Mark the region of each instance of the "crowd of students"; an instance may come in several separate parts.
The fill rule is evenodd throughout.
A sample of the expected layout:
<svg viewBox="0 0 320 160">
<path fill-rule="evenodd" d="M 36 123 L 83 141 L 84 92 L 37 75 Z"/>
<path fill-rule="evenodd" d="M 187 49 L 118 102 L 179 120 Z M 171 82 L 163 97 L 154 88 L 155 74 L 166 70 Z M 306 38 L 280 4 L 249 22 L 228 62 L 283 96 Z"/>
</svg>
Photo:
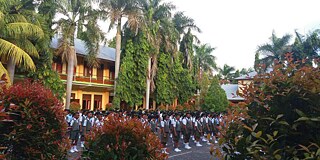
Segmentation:
<svg viewBox="0 0 320 160">
<path fill-rule="evenodd" d="M 79 139 L 81 147 L 84 147 L 85 139 L 85 135 L 91 132 L 92 127 L 101 127 L 105 122 L 107 124 L 106 117 L 115 115 L 130 119 L 133 118 L 138 118 L 145 126 L 150 127 L 151 131 L 160 138 L 162 146 L 162 153 L 169 154 L 167 148 L 167 143 L 172 140 L 174 149 L 173 152 L 181 152 L 179 142 L 182 141 L 185 149 L 191 149 L 190 144 L 193 141 L 197 147 L 202 146 L 202 142 L 209 145 L 217 142 L 218 127 L 221 123 L 221 114 L 210 112 L 204 112 L 196 111 L 192 112 L 188 111 L 187 112 L 173 111 L 134 111 L 130 112 L 118 110 L 120 111 L 93 112 L 91 111 L 74 112 L 72 115 L 67 109 L 66 120 L 69 127 L 69 134 L 72 141 L 72 146 L 70 150 L 71 153 L 78 152 L 77 145 Z"/>
</svg>

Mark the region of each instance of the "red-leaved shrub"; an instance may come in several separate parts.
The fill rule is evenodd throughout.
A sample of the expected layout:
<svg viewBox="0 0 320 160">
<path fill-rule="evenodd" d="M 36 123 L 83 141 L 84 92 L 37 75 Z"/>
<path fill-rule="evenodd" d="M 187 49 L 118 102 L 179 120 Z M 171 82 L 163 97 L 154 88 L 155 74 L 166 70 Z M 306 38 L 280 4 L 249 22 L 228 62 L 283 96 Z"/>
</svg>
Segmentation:
<svg viewBox="0 0 320 160">
<path fill-rule="evenodd" d="M 66 158 L 67 149 L 69 148 L 69 141 L 66 135 L 67 126 L 64 120 L 64 114 L 62 105 L 49 89 L 45 88 L 39 82 L 32 83 L 28 81 L 24 81 L 24 82 L 16 84 L 8 88 L 3 87 L 3 91 L 1 94 L 2 103 L 5 109 L 0 111 L 2 113 L 9 115 L 9 119 L 7 118 L 1 121 L 0 122 L 0 146 L 6 148 L 5 155 L 7 159 L 62 159 Z M 12 125 L 7 125 L 9 123 Z"/>
<path fill-rule="evenodd" d="M 96 128 L 91 134 L 86 137 L 88 144 L 87 142 L 86 146 L 88 150 L 84 152 L 83 158 L 88 159 L 103 159 L 107 160 L 111 159 L 116 160 L 161 160 L 166 158 L 166 155 L 161 153 L 161 145 L 159 140 L 157 136 L 151 132 L 151 129 L 147 126 L 143 125 L 138 119 L 129 119 L 121 118 L 117 116 L 109 115 L 105 121 L 102 128 Z"/>
</svg>

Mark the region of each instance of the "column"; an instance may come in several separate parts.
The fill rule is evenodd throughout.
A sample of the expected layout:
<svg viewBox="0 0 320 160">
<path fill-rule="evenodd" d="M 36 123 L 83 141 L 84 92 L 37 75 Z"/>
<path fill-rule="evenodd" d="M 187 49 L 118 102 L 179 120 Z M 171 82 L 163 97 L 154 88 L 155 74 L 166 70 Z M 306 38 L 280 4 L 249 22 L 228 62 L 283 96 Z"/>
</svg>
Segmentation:
<svg viewBox="0 0 320 160">
<path fill-rule="evenodd" d="M 91 106 L 90 110 L 92 110 L 93 112 L 94 108 L 94 94 L 91 94 Z"/>
</svg>

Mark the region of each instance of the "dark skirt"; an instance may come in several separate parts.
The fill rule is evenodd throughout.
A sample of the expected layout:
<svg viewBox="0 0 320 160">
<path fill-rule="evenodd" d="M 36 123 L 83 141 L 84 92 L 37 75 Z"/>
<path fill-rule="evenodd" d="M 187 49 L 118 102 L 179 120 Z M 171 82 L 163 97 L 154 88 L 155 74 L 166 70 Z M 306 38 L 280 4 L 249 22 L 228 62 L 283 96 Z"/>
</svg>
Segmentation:
<svg viewBox="0 0 320 160">
<path fill-rule="evenodd" d="M 169 132 L 165 132 L 163 135 L 162 133 L 160 139 L 161 137 L 161 143 L 167 143 L 168 142 Z"/>
<path fill-rule="evenodd" d="M 79 136 L 79 130 L 73 130 L 75 131 L 71 131 L 70 135 L 70 139 L 73 140 L 78 140 Z"/>
<path fill-rule="evenodd" d="M 179 140 L 181 137 L 180 131 L 176 131 L 177 135 L 176 137 L 173 132 L 173 141 L 175 142 L 179 142 Z"/>
</svg>

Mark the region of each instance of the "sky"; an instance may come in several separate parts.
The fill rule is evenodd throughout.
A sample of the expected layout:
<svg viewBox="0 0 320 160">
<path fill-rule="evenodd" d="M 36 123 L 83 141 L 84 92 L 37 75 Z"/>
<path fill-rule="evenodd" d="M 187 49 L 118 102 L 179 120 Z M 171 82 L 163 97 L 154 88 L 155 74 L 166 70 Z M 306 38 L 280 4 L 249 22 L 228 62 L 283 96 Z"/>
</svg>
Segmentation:
<svg viewBox="0 0 320 160">
<path fill-rule="evenodd" d="M 170 2 L 176 5 L 178 11 L 184 11 L 186 15 L 194 19 L 197 25 L 202 29 L 202 33 L 198 34 L 201 43 L 207 43 L 216 48 L 217 49 L 211 53 L 217 58 L 217 64 L 221 67 L 225 64 L 236 67 L 237 69 L 253 67 L 255 53 L 257 46 L 269 42 L 273 29 L 278 37 L 288 33 L 293 35 L 295 30 L 296 30 L 300 33 L 306 34 L 315 29 L 320 29 L 320 0 L 165 0 L 165 2 Z"/>
<path fill-rule="evenodd" d="M 217 58 L 216 61 L 219 68 L 226 64 L 232 66 L 238 69 L 253 67 L 255 54 L 258 46 L 269 42 L 273 29 L 278 37 L 288 34 L 293 35 L 292 42 L 294 39 L 294 31 L 296 30 L 302 34 L 307 34 L 316 29 L 320 29 L 320 0 L 164 0 L 164 2 L 170 2 L 176 6 L 176 11 L 184 11 L 184 14 L 194 19 L 196 24 L 203 31 L 197 35 L 203 45 L 205 42 L 216 49 L 211 53 Z M 115 36 L 115 30 L 111 30 L 106 36 L 109 40 Z M 100 22 L 99 24 L 107 33 L 107 26 L 105 22 Z"/>
</svg>

